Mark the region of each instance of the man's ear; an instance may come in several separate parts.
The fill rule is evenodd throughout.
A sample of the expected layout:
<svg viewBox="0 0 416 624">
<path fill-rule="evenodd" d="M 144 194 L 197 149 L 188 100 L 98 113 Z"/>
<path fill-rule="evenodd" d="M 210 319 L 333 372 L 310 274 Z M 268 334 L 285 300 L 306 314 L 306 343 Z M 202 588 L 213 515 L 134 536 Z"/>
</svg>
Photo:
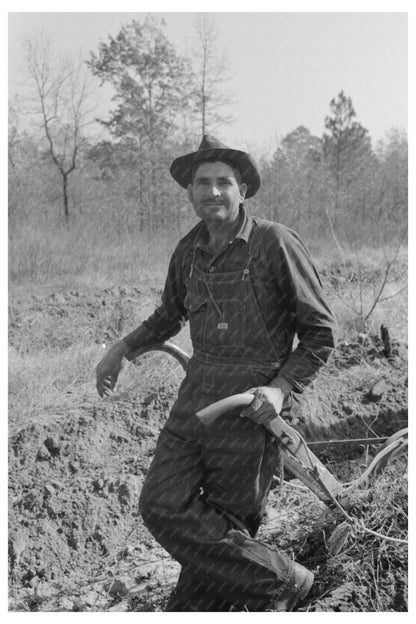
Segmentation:
<svg viewBox="0 0 416 624">
<path fill-rule="evenodd" d="M 239 186 L 239 188 L 241 200 L 242 202 L 245 198 L 245 197 L 247 190 L 247 184 L 245 183 L 241 183 Z"/>
<path fill-rule="evenodd" d="M 193 202 L 193 201 L 192 184 L 189 184 L 188 187 L 188 198 L 191 203 Z"/>
</svg>

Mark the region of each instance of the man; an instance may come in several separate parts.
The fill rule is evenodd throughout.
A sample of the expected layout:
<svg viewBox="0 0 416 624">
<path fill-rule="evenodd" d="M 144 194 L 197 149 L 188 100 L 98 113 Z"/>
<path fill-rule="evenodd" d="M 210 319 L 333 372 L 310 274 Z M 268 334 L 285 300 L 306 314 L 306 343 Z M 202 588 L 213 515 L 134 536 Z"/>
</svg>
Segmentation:
<svg viewBox="0 0 416 624">
<path fill-rule="evenodd" d="M 194 352 L 167 423 L 160 434 L 154 458 L 141 492 L 140 509 L 144 522 L 158 541 L 182 566 L 179 580 L 167 606 L 167 611 L 282 611 L 291 610 L 306 596 L 313 582 L 313 574 L 280 551 L 254 539 L 259 526 L 274 473 L 278 452 L 277 443 L 264 426 L 279 414 L 288 419 L 293 396 L 311 382 L 334 348 L 335 323 L 324 297 L 320 280 L 299 237 L 285 226 L 249 217 L 243 203 L 261 187 L 258 169 L 249 154 L 229 148 L 213 137 L 205 135 L 198 150 L 173 160 L 170 171 L 174 179 L 185 189 L 200 221 L 179 243 L 171 259 L 161 305 L 142 325 L 111 348 L 97 367 L 97 388 L 101 397 L 114 388 L 123 358 L 140 348 L 164 341 L 179 332 L 184 320 L 189 320 Z M 249 390 L 256 396 L 250 406 L 221 415 L 212 425 L 204 426 L 194 413 L 223 397 Z M 295 333 L 300 341 L 293 350 Z"/>
</svg>

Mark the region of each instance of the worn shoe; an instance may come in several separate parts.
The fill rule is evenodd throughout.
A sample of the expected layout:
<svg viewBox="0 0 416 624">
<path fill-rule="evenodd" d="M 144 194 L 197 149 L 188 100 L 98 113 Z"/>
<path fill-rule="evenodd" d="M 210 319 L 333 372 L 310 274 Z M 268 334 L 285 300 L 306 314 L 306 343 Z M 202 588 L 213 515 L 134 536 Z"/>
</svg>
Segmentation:
<svg viewBox="0 0 416 624">
<path fill-rule="evenodd" d="M 314 574 L 298 563 L 294 562 L 294 569 L 292 575 L 286 588 L 273 609 L 273 611 L 281 612 L 286 611 L 292 611 L 297 604 L 306 597 L 314 581 Z"/>
</svg>

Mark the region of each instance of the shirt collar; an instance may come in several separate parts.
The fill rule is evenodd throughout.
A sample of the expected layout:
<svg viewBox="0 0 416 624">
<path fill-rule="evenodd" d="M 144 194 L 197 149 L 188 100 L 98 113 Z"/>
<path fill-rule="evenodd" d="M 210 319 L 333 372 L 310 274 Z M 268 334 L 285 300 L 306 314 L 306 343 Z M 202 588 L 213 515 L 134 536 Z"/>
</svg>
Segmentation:
<svg viewBox="0 0 416 624">
<path fill-rule="evenodd" d="M 247 243 L 250 234 L 253 227 L 253 218 L 247 213 L 246 209 L 242 203 L 240 209 L 240 215 L 243 215 L 242 223 L 240 228 L 233 240 L 240 239 Z M 199 229 L 194 243 L 194 247 L 206 247 L 208 242 L 208 232 L 205 223 L 201 221 L 201 225 Z"/>
</svg>

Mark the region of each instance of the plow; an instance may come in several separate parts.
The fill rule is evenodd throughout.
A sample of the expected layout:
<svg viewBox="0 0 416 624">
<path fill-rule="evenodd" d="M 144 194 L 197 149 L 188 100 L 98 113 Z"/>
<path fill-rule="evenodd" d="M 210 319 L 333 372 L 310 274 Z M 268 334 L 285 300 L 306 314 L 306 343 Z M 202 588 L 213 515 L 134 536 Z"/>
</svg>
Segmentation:
<svg viewBox="0 0 416 624">
<path fill-rule="evenodd" d="M 387 465 L 397 458 L 406 454 L 408 450 L 408 428 L 401 429 L 389 437 L 314 441 L 309 443 L 293 426 L 278 416 L 267 425 L 267 429 L 278 440 L 281 462 L 285 468 L 293 477 L 298 479 L 332 510 L 339 510 L 347 519 L 351 520 L 348 512 L 353 505 L 354 494 L 372 475 L 376 475 L 383 471 Z M 381 447 L 360 476 L 347 484 L 338 480 L 319 459 L 312 449 L 336 444 L 359 445 L 381 445 Z M 238 408 L 244 408 L 253 401 L 254 395 L 247 392 L 233 395 L 218 401 L 197 412 L 196 415 L 204 425 L 209 426 L 220 416 Z M 166 342 L 139 349 L 129 355 L 130 361 L 150 351 L 162 351 L 174 357 L 186 372 L 190 356 L 174 343 Z"/>
</svg>

